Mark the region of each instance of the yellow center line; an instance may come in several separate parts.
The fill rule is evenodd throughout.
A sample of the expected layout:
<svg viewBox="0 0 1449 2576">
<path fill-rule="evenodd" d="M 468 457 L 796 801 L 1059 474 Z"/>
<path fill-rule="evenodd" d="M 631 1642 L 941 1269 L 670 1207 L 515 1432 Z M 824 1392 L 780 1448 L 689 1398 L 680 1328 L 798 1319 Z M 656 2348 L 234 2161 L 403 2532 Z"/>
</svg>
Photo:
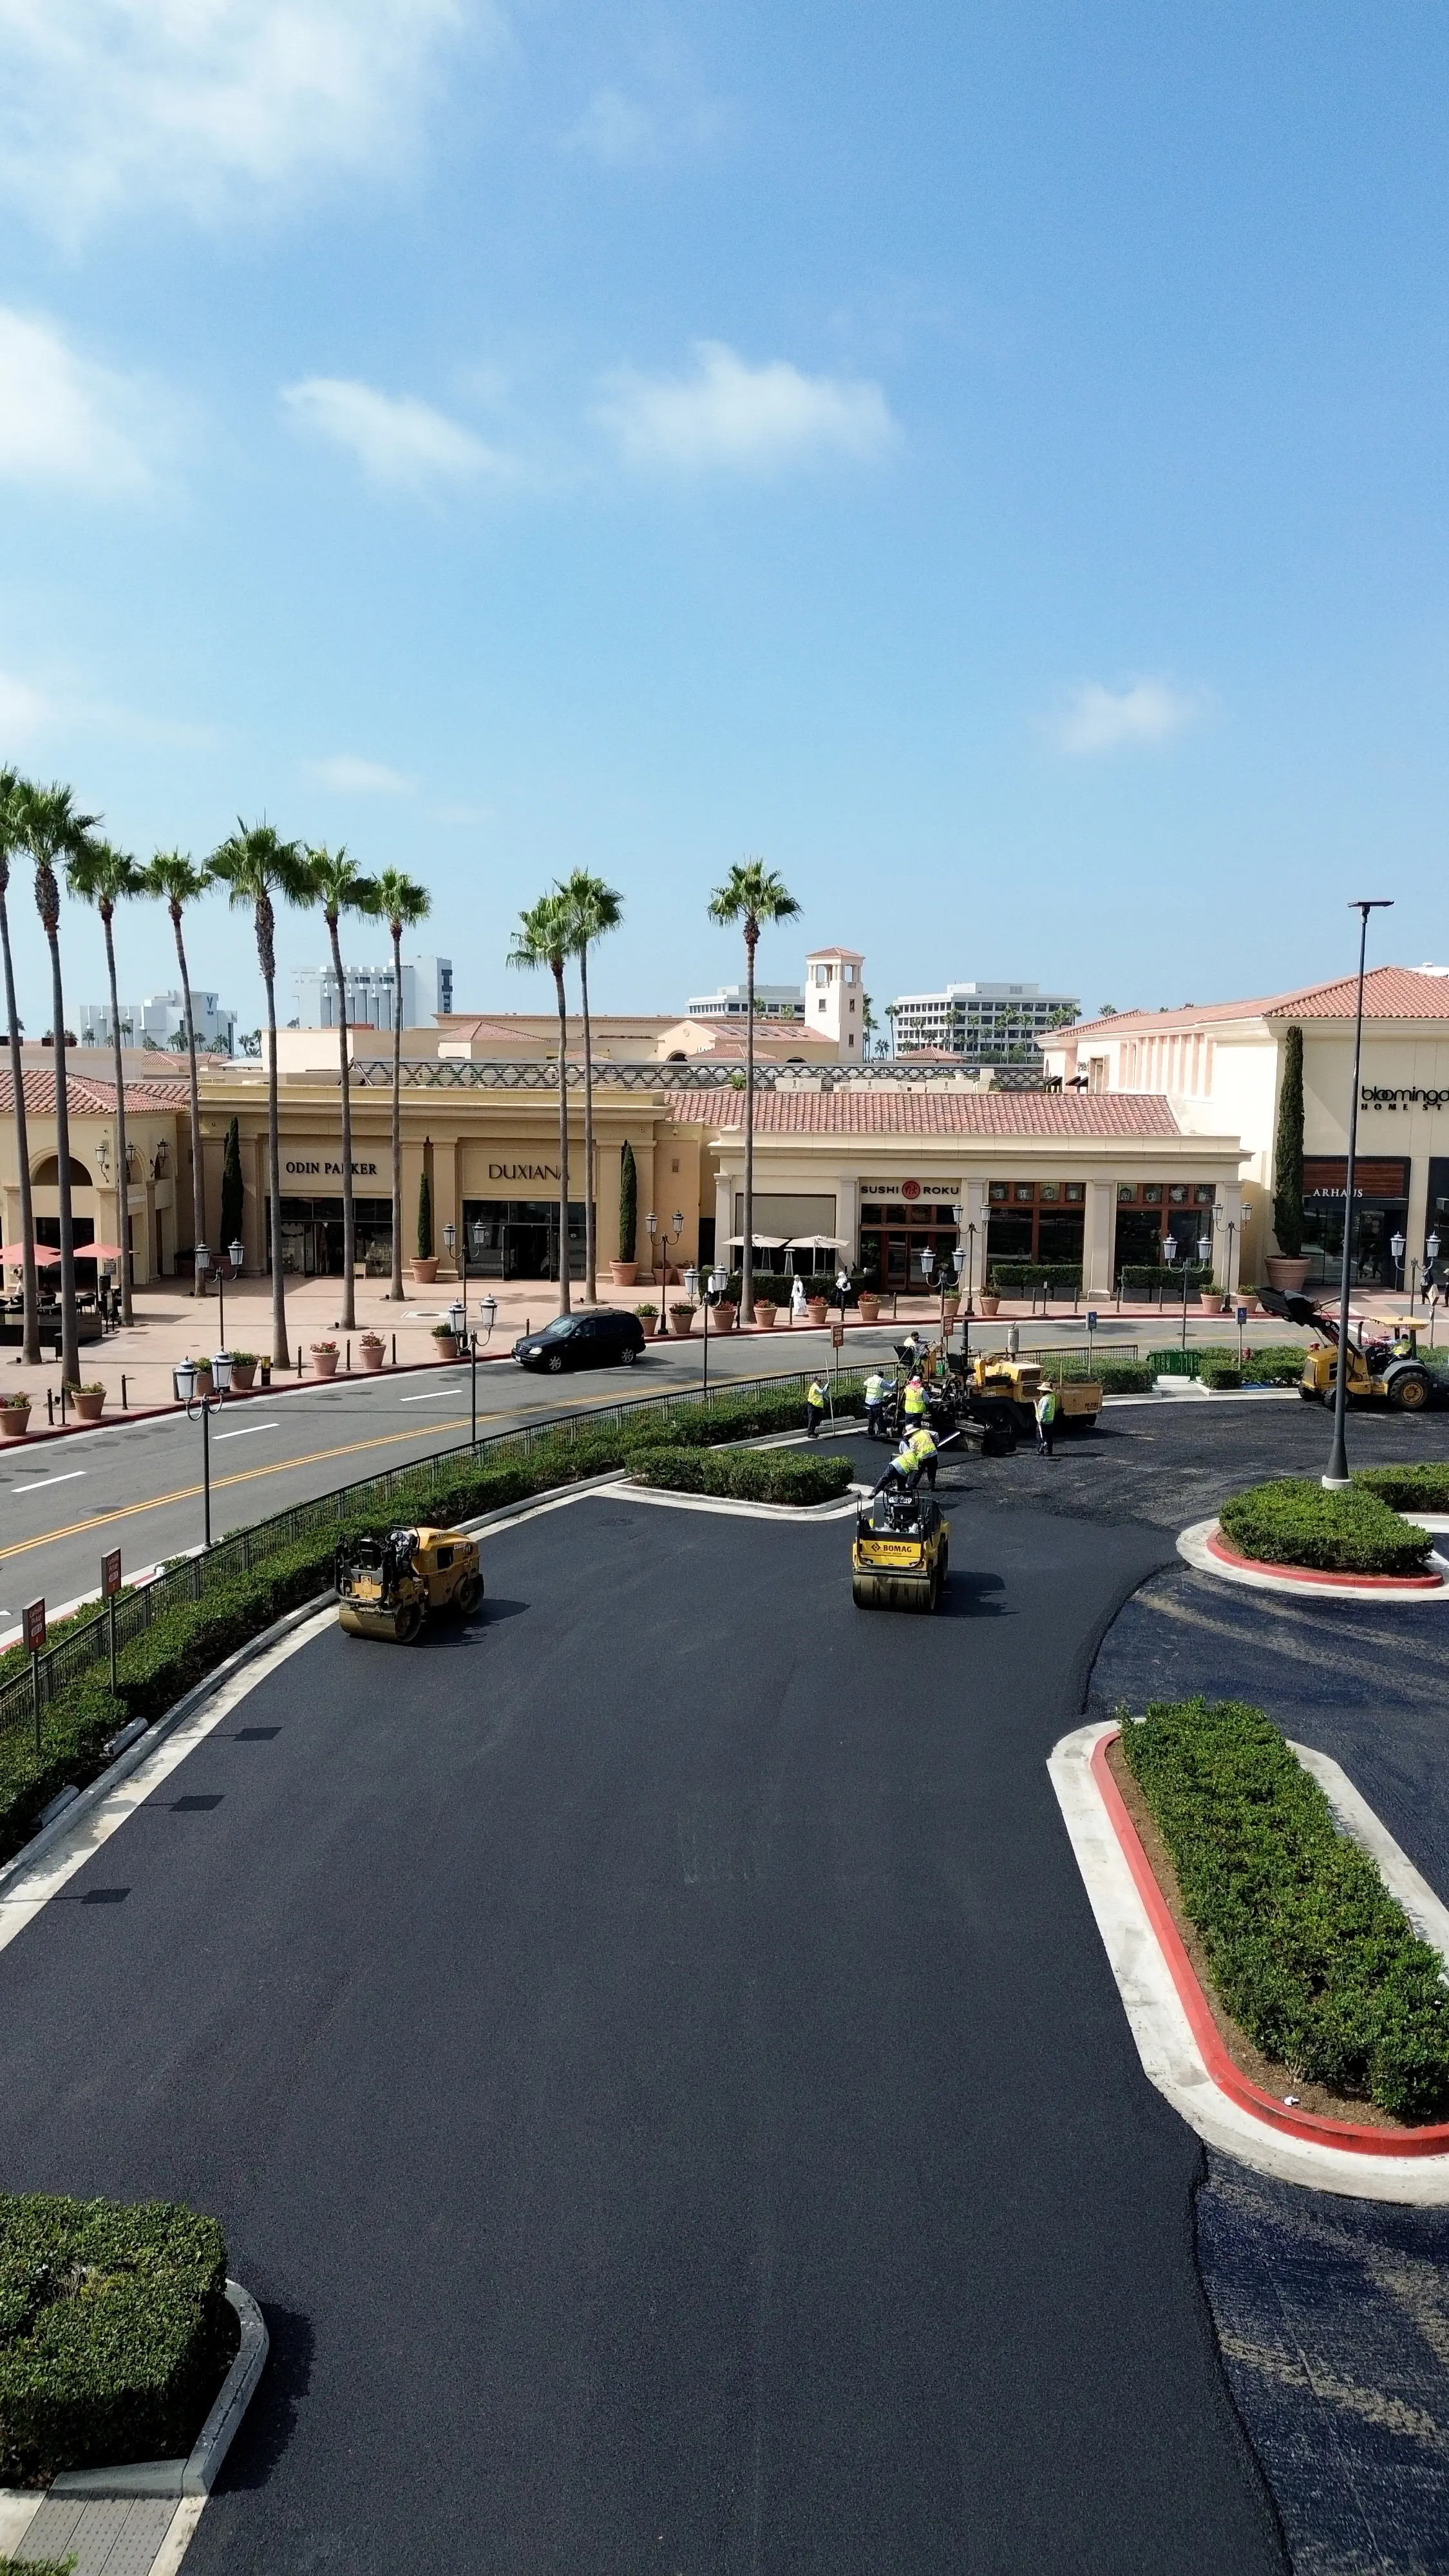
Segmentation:
<svg viewBox="0 0 1449 2576">
<path fill-rule="evenodd" d="M 0 1562 L 132 1516 L 149 1512 L 199 1497 L 204 1487 L 198 1482 L 162 1495 L 114 1507 L 0 1549 Z M 416 1440 L 424 1434 L 420 1428 L 383 1434 L 291 1458 L 273 1460 L 264 1465 L 211 1479 L 212 1492 L 373 1448 Z M 441 1432 L 470 1428 L 469 1416 L 434 1423 L 434 1430 Z M 619 1397 L 599 1395 L 570 1410 L 577 1411 L 619 1402 Z M 487 1424 L 498 1424 L 500 1416 L 483 1417 Z M 504 1426 L 518 1417 L 503 1416 Z M 424 1452 L 418 1463 L 424 1463 L 429 1453 Z M 489 1436 L 487 1429 L 479 1437 Z"/>
</svg>

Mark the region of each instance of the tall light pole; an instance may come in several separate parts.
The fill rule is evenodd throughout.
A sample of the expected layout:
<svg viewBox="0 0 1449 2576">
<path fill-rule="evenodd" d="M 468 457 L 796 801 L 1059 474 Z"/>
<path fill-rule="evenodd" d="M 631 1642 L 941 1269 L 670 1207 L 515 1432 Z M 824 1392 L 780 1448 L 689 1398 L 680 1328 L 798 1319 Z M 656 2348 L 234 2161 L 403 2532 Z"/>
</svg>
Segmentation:
<svg viewBox="0 0 1449 2576">
<path fill-rule="evenodd" d="M 1349 908 L 1358 910 L 1361 923 L 1352 1079 L 1348 1132 L 1333 1437 L 1329 1466 L 1321 1481 L 1324 1490 L 1340 1490 L 1350 1483 L 1346 1453 L 1345 1432 L 1348 1369 L 1347 1360 L 1357 1121 L 1359 1102 L 1363 1001 L 1369 916 L 1374 909 L 1392 908 L 1392 899 L 1355 899 Z"/>
<path fill-rule="evenodd" d="M 209 1395 L 197 1391 L 197 1371 L 195 1363 L 187 1360 L 177 1365 L 173 1373 L 176 1398 L 185 1406 L 188 1419 L 200 1418 L 202 1430 L 204 1516 L 204 1546 L 209 1551 L 212 1544 L 210 1503 L 209 1422 L 211 1413 L 220 1408 L 230 1387 L 231 1363 L 229 1355 L 223 1351 L 214 1355 L 210 1364 L 213 1378 L 213 1392 Z"/>
</svg>

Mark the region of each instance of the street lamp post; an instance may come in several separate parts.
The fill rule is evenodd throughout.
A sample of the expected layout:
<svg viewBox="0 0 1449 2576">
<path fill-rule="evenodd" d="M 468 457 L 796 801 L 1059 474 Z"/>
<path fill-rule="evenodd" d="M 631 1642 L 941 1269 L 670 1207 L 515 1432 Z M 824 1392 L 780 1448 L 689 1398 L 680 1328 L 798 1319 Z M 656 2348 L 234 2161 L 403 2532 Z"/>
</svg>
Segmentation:
<svg viewBox="0 0 1449 2576">
<path fill-rule="evenodd" d="M 220 1408 L 230 1387 L 231 1359 L 226 1351 L 219 1351 L 211 1358 L 213 1392 L 198 1393 L 196 1385 L 197 1371 L 195 1363 L 186 1359 L 174 1369 L 174 1387 L 177 1400 L 183 1403 L 189 1420 L 200 1418 L 202 1430 L 204 1518 L 204 1546 L 209 1551 L 212 1544 L 209 1469 L 209 1419 L 212 1412 Z"/>
<path fill-rule="evenodd" d="M 728 1273 L 717 1263 L 711 1270 L 704 1284 L 702 1294 L 703 1318 L 703 1398 L 707 1402 L 709 1387 L 709 1319 L 712 1306 L 717 1303 L 727 1283 Z"/>
<path fill-rule="evenodd" d="M 1358 967 L 1354 1046 L 1345 1183 L 1345 1199 L 1333 1435 L 1329 1466 L 1321 1481 L 1326 1490 L 1339 1490 L 1350 1482 L 1346 1453 L 1347 1357 L 1357 1129 L 1360 1083 L 1363 1000 L 1368 922 L 1373 909 L 1391 908 L 1392 899 L 1356 899 L 1349 908 L 1358 910 L 1361 923 L 1360 952 Z"/>
<path fill-rule="evenodd" d="M 1440 1239 L 1437 1232 L 1431 1232 L 1425 1241 L 1425 1266 L 1424 1293 L 1430 1316 L 1430 1347 L 1434 1345 L 1437 1304 L 1437 1296 L 1431 1299 L 1429 1294 L 1430 1288 L 1434 1286 L 1434 1268 L 1440 1252 Z"/>
<path fill-rule="evenodd" d="M 1397 1290 L 1403 1290 L 1403 1264 L 1406 1247 L 1406 1239 L 1401 1232 L 1396 1231 L 1390 1238 L 1390 1249 L 1395 1268 L 1395 1285 Z"/>
</svg>

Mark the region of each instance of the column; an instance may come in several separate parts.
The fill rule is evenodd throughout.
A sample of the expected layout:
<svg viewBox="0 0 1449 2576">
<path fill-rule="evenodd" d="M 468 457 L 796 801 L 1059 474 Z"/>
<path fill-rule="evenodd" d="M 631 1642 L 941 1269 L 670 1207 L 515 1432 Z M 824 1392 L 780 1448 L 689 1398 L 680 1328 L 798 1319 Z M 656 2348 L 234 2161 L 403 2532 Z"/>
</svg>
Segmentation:
<svg viewBox="0 0 1449 2576">
<path fill-rule="evenodd" d="M 859 1260 L 859 1191 L 857 1174 L 840 1170 L 835 1176 L 835 1232 L 841 1239 L 844 1249 L 841 1257 L 851 1267 Z"/>
<path fill-rule="evenodd" d="M 1113 1291 L 1116 1201 L 1116 1184 L 1110 1181 L 1091 1180 L 1087 1182 L 1084 1222 L 1083 1275 L 1083 1296 L 1110 1297 Z"/>
</svg>

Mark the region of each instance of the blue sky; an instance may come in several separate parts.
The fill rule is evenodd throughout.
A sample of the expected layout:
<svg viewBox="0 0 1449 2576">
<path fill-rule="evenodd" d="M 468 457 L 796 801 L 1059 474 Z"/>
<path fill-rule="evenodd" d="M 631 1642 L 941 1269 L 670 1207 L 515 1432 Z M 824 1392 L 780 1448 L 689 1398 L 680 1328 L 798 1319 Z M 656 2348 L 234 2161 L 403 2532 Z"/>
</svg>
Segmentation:
<svg viewBox="0 0 1449 2576">
<path fill-rule="evenodd" d="M 801 935 L 767 939 L 761 973 L 792 976 L 806 942 L 862 947 L 875 999 L 966 975 L 1023 977 L 1124 1006 L 1274 989 L 1346 966 L 1352 894 L 1395 893 L 1379 954 L 1442 961 L 1449 626 L 1445 605 L 1447 21 L 1428 7 L 876 6 L 700 0 L 0 0 L 0 745 L 32 775 L 67 777 L 125 846 L 210 848 L 241 812 L 424 878 L 462 1007 L 547 1006 L 547 992 L 502 969 L 512 918 L 557 872 L 585 863 L 623 890 L 628 916 L 595 969 L 603 1007 L 669 1007 L 739 971 L 737 944 L 705 923 L 708 891 L 737 855 L 763 853 L 805 905 Z M 250 930 L 213 901 L 192 928 L 194 977 L 261 1017 Z M 122 924 L 122 987 L 135 995 L 171 980 L 164 914 Z M 49 1026 L 38 930 L 22 884 L 13 903 L 27 1021 Z M 99 934 L 68 916 L 68 992 L 101 992 Z M 282 927 L 282 1017 L 293 965 L 321 962 L 320 923 Z"/>
</svg>

